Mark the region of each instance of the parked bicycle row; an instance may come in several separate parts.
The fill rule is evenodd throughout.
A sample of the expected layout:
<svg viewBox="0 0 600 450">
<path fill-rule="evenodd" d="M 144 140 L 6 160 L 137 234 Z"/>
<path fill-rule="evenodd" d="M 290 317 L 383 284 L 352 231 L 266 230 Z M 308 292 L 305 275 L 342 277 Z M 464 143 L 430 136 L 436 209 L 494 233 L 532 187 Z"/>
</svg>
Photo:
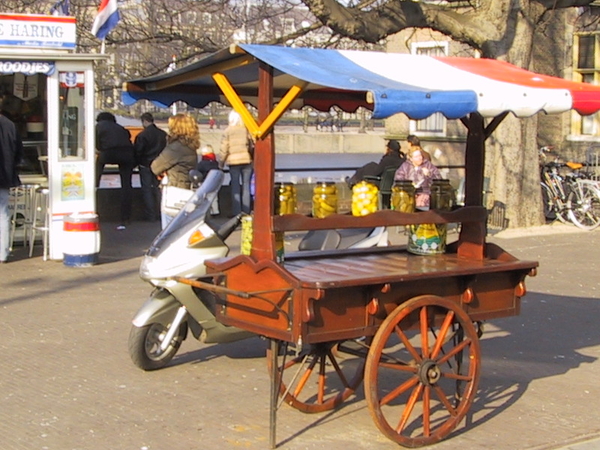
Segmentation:
<svg viewBox="0 0 600 450">
<path fill-rule="evenodd" d="M 583 230 L 592 230 L 600 226 L 600 182 L 594 172 L 590 172 L 588 165 L 569 161 L 564 163 L 557 155 L 551 155 L 553 147 L 545 146 L 539 149 L 541 178 L 542 198 L 546 220 L 551 221 L 558 220 L 564 223 L 572 223 Z"/>
</svg>

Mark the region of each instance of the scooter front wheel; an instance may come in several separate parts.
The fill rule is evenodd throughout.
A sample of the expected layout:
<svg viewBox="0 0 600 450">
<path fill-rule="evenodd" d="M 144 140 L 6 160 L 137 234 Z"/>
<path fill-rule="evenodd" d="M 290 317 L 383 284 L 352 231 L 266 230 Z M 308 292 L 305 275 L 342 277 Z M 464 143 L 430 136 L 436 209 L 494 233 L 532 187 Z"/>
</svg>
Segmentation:
<svg viewBox="0 0 600 450">
<path fill-rule="evenodd" d="M 182 322 L 170 343 L 164 350 L 160 347 L 169 328 L 159 323 L 153 323 L 140 327 L 132 326 L 129 337 L 129 350 L 130 356 L 135 365 L 142 369 L 147 371 L 160 369 L 167 365 L 175 355 L 180 347 L 185 337 L 187 324 Z"/>
</svg>

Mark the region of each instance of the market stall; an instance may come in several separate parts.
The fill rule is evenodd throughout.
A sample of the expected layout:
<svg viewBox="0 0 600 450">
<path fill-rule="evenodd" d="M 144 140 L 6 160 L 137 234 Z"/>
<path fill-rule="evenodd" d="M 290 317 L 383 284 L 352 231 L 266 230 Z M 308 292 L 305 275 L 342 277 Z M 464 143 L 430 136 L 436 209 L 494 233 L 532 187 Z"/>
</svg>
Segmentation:
<svg viewBox="0 0 600 450">
<path fill-rule="evenodd" d="M 0 14 L 0 92 L 2 96 L 2 110 L 16 124 L 24 144 L 24 161 L 19 169 L 23 188 L 15 191 L 14 214 L 15 221 L 14 246 L 20 241 L 29 246 L 42 239 L 39 232 L 45 227 L 48 232 L 46 243 L 49 259 L 62 260 L 65 241 L 63 225 L 65 217 L 74 213 L 95 214 L 96 210 L 94 167 L 95 154 L 94 145 L 94 62 L 105 57 L 97 54 L 75 54 L 76 38 L 76 22 L 75 17 L 7 14 Z M 37 204 L 44 211 L 38 216 L 43 218 L 36 231 L 32 229 L 33 211 Z M 43 199 L 35 199 L 35 195 L 44 195 Z"/>
</svg>

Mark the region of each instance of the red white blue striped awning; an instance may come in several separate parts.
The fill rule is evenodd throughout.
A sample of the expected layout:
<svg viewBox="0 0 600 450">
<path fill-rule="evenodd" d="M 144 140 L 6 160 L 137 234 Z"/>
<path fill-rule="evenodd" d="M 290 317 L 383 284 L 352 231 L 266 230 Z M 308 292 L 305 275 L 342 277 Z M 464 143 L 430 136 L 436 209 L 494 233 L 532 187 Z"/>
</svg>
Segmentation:
<svg viewBox="0 0 600 450">
<path fill-rule="evenodd" d="M 374 118 L 384 118 L 401 112 L 413 119 L 422 119 L 438 112 L 453 120 L 475 112 L 485 117 L 494 117 L 509 111 L 518 117 L 528 117 L 539 112 L 560 113 L 573 109 L 584 115 L 600 111 L 600 86 L 575 82 L 531 72 L 501 61 L 487 59 L 440 57 L 378 52 L 301 48 L 261 45 L 240 45 L 235 52 L 224 49 L 188 66 L 169 73 L 131 81 L 125 84 L 123 100 L 126 105 L 141 99 L 147 99 L 165 107 L 177 101 L 184 101 L 194 107 L 203 108 L 211 102 L 227 102 L 210 75 L 216 72 L 224 74 L 242 100 L 256 106 L 258 89 L 258 63 L 263 62 L 274 68 L 273 80 L 274 100 L 279 100 L 292 85 L 303 85 L 303 91 L 291 105 L 292 109 L 310 105 L 319 111 L 327 111 L 335 105 L 346 111 L 354 111 L 361 106 L 372 109 Z"/>
</svg>

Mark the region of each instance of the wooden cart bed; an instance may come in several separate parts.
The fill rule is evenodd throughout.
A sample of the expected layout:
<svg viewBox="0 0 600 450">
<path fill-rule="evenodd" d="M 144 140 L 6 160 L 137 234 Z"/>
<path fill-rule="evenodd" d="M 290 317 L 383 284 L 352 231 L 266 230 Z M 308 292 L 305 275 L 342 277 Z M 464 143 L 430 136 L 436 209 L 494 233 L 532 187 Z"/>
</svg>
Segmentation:
<svg viewBox="0 0 600 450">
<path fill-rule="evenodd" d="M 221 307 L 217 312 L 218 320 L 224 324 L 243 328 L 262 335 L 291 342 L 322 342 L 374 334 L 383 319 L 400 304 L 420 295 L 433 295 L 449 299 L 461 306 L 474 321 L 519 314 L 521 296 L 525 294 L 524 278 L 537 268 L 537 262 L 520 261 L 493 244 L 486 244 L 487 257 L 481 261 L 458 257 L 451 244 L 446 254 L 426 256 L 412 255 L 402 247 L 388 247 L 330 252 L 298 252 L 287 255 L 283 265 L 268 260 L 256 263 L 249 257 L 241 255 L 208 262 L 209 271 L 218 279 L 218 284 L 231 291 L 221 296 Z"/>
</svg>

